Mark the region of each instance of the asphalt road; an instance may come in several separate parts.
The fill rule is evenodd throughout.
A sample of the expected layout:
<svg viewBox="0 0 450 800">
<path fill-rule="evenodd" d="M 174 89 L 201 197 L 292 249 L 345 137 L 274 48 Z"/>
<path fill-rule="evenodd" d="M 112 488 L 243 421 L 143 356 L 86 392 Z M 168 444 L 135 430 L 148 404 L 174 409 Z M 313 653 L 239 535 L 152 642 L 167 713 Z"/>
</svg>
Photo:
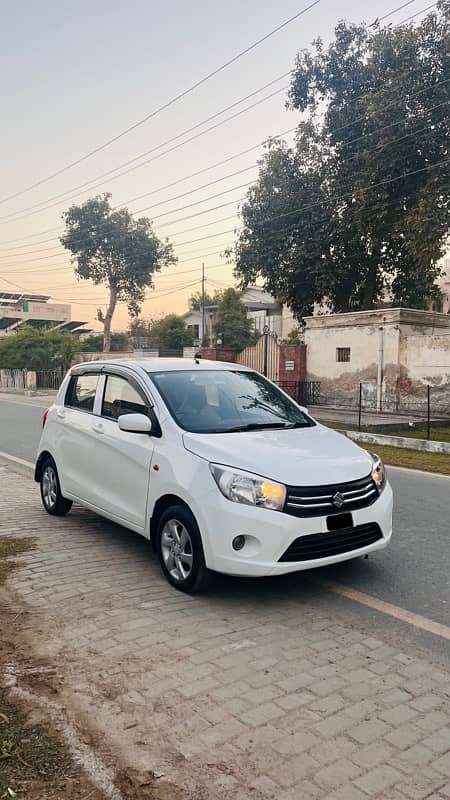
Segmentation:
<svg viewBox="0 0 450 800">
<path fill-rule="evenodd" d="M 318 575 L 391 603 L 446 625 L 450 625 L 450 533 L 449 512 L 450 478 L 428 475 L 407 470 L 392 469 L 389 473 L 395 496 L 394 536 L 390 547 L 366 560 L 360 559 L 317 571 Z M 39 397 L 31 401 L 15 399 L 0 400 L 0 451 L 33 462 L 38 444 L 45 401 Z"/>
</svg>

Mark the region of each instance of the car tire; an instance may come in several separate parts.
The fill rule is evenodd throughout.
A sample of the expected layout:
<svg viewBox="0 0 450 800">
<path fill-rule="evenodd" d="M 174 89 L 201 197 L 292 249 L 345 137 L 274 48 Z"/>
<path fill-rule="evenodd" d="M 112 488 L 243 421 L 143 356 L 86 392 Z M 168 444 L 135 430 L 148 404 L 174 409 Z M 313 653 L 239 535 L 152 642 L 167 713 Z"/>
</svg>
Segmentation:
<svg viewBox="0 0 450 800">
<path fill-rule="evenodd" d="M 56 516 L 63 516 L 69 512 L 73 503 L 62 496 L 58 473 L 55 463 L 52 458 L 48 457 L 43 464 L 41 469 L 40 488 L 42 502 L 45 510 L 48 514 Z"/>
<path fill-rule="evenodd" d="M 179 591 L 190 593 L 197 593 L 205 591 L 209 587 L 211 580 L 211 573 L 206 567 L 200 531 L 193 515 L 188 508 L 180 504 L 171 506 L 164 510 L 159 518 L 157 526 L 156 545 L 162 571 L 170 584 Z"/>
</svg>

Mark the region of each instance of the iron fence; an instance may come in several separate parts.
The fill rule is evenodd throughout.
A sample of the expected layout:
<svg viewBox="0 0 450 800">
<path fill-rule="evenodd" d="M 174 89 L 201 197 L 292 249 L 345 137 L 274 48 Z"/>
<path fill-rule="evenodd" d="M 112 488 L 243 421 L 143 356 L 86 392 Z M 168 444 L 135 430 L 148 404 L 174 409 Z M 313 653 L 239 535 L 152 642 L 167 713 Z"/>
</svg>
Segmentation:
<svg viewBox="0 0 450 800">
<path fill-rule="evenodd" d="M 57 369 L 53 370 L 42 370 L 36 372 L 36 390 L 48 390 L 55 391 L 59 389 L 65 374 L 64 369 Z"/>
<path fill-rule="evenodd" d="M 299 381 L 295 382 L 277 381 L 278 386 L 293 398 L 298 404 L 305 406 L 316 405 L 320 403 L 320 382 L 312 381 Z"/>
<path fill-rule="evenodd" d="M 392 393 L 385 391 L 378 397 L 369 385 L 360 383 L 354 391 L 336 394 L 321 391 L 318 402 L 310 402 L 309 405 L 315 405 L 314 413 L 321 420 L 342 427 L 368 432 L 374 432 L 412 436 L 418 438 L 450 441 L 450 387 L 425 385 L 418 389 Z"/>
</svg>

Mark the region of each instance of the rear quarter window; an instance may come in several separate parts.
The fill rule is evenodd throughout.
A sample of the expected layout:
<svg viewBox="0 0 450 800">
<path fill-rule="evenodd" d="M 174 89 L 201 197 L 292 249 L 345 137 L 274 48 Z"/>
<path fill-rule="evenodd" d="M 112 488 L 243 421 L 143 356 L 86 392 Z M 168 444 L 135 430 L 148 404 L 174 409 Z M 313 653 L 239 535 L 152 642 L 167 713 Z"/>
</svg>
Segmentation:
<svg viewBox="0 0 450 800">
<path fill-rule="evenodd" d="M 65 405 L 74 408 L 93 413 L 95 397 L 98 383 L 98 374 L 85 374 L 81 375 L 72 376 L 66 394 L 65 401 Z"/>
</svg>

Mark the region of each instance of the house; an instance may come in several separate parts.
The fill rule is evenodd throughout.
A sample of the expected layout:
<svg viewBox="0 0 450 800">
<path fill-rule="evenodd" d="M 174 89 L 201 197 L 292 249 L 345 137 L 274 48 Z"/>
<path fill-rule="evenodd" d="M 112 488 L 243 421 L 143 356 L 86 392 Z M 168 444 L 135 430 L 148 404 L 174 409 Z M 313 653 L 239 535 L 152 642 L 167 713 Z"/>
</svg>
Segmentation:
<svg viewBox="0 0 450 800">
<path fill-rule="evenodd" d="M 450 314 L 450 258 L 445 258 L 442 264 L 442 275 L 437 279 L 436 283 L 441 292 L 441 298 L 437 300 L 433 300 L 430 305 L 429 310 L 446 314 Z"/>
<path fill-rule="evenodd" d="M 77 333 L 84 331 L 85 322 L 71 319 L 71 306 L 67 304 L 53 303 L 48 302 L 51 297 L 44 295 L 25 293 L 0 292 L 0 336 L 8 334 L 24 324 L 39 328 L 48 328 Z"/>
<path fill-rule="evenodd" d="M 247 315 L 252 321 L 257 332 L 261 333 L 267 331 L 276 335 L 280 339 L 286 339 L 291 331 L 297 328 L 298 324 L 295 320 L 291 311 L 287 306 L 281 304 L 260 286 L 250 286 L 241 293 L 241 300 L 247 311 Z M 205 306 L 205 317 L 203 326 L 203 314 L 201 309 L 191 309 L 183 314 L 186 327 L 193 331 L 195 343 L 201 343 L 205 337 L 210 339 L 210 345 L 212 343 L 215 314 L 218 305 Z"/>
<path fill-rule="evenodd" d="M 184 321 L 185 327 L 193 333 L 194 343 L 197 346 L 203 343 L 205 338 L 212 340 L 215 314 L 218 305 L 205 306 L 204 315 L 202 309 L 190 309 L 182 315 Z"/>
<path fill-rule="evenodd" d="M 294 318 L 292 312 L 288 306 L 282 304 L 266 291 L 262 288 L 257 286 L 251 286 L 242 292 L 241 300 L 246 307 L 248 317 L 253 320 L 254 324 L 256 330 L 261 333 L 266 330 L 274 334 L 280 339 L 286 339 L 291 331 L 297 328 L 298 324 Z"/>
<path fill-rule="evenodd" d="M 362 384 L 365 398 L 379 409 L 398 406 L 401 398 L 407 395 L 411 402 L 422 403 L 426 396 L 425 387 L 430 384 L 441 399 L 443 408 L 448 408 L 450 401 L 450 315 L 405 308 L 386 308 L 377 310 L 306 317 L 304 338 L 307 349 L 307 380 L 320 381 L 322 397 L 333 399 L 338 403 L 353 403 Z"/>
</svg>

